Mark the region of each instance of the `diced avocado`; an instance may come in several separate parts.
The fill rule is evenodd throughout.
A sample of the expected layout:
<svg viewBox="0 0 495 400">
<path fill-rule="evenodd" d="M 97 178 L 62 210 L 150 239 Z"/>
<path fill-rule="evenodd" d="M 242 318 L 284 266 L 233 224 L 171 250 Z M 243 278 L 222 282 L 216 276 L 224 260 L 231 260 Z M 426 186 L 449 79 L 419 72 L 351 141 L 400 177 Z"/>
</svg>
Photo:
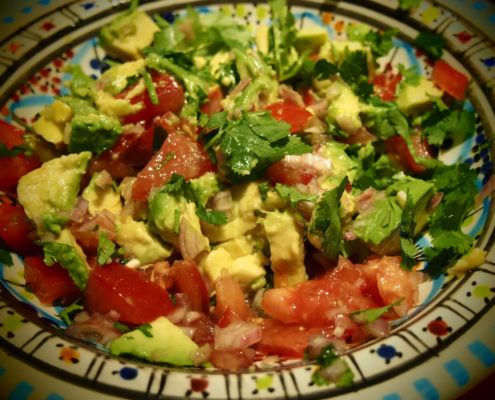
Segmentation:
<svg viewBox="0 0 495 400">
<path fill-rule="evenodd" d="M 152 44 L 155 32 L 159 32 L 159 28 L 155 23 L 147 14 L 137 9 L 127 11 L 117 16 L 110 24 L 103 27 L 99 33 L 99 41 L 101 46 L 111 55 L 124 60 L 131 60 L 141 58 L 140 50 Z"/>
<path fill-rule="evenodd" d="M 230 221 L 223 225 L 203 225 L 206 234 L 212 243 L 223 242 L 243 235 L 257 226 L 257 217 L 254 211 L 262 209 L 263 205 L 258 189 L 258 184 L 253 182 L 246 184 L 238 185 L 232 188 L 232 198 L 233 202 L 232 209 L 232 217 Z"/>
<path fill-rule="evenodd" d="M 458 260 L 452 267 L 447 270 L 448 273 L 456 276 L 461 277 L 466 274 L 470 270 L 476 268 L 483 264 L 485 260 L 487 252 L 484 250 L 474 247 L 466 254 Z"/>
<path fill-rule="evenodd" d="M 94 173 L 87 187 L 83 190 L 82 197 L 88 201 L 89 213 L 94 216 L 96 211 L 101 211 L 106 209 L 116 215 L 121 214 L 122 206 L 120 195 L 110 184 L 105 187 L 99 187 L 96 183 L 101 173 Z"/>
<path fill-rule="evenodd" d="M 221 65 L 229 62 L 232 61 L 232 56 L 230 52 L 224 51 L 219 51 L 211 58 L 209 68 L 210 66 L 210 71 L 213 76 L 217 79 L 219 79 L 221 71 Z"/>
<path fill-rule="evenodd" d="M 110 352 L 114 355 L 130 355 L 153 362 L 160 362 L 167 363 L 179 366 L 186 366 L 193 365 L 190 355 L 191 352 L 198 349 L 198 345 L 191 340 L 183 331 L 182 329 L 172 323 L 165 317 L 159 317 L 151 323 L 149 327 L 134 330 L 129 332 L 114 340 L 110 344 Z M 146 329 L 147 335 L 142 332 L 142 329 Z"/>
<path fill-rule="evenodd" d="M 115 118 L 119 118 L 130 114 L 134 114 L 142 108 L 142 101 L 135 104 L 131 104 L 128 100 L 120 98 L 115 98 L 110 94 L 106 92 L 102 91 L 97 91 L 93 96 L 96 106 L 100 112 L 110 117 Z"/>
<path fill-rule="evenodd" d="M 178 247 L 178 232 L 180 224 L 180 217 L 185 211 L 187 202 L 185 198 L 172 195 L 162 191 L 157 191 L 149 198 L 149 223 L 153 230 L 157 232 L 163 240 Z"/>
<path fill-rule="evenodd" d="M 68 147 L 70 152 L 92 151 L 95 154 L 100 154 L 112 146 L 122 133 L 122 128 L 118 120 L 97 112 L 87 114 L 77 113 L 72 120 L 71 125 L 71 133 Z"/>
<path fill-rule="evenodd" d="M 330 140 L 322 149 L 323 154 L 331 160 L 332 172 L 334 175 L 346 174 L 350 182 L 352 183 L 356 174 L 357 168 L 357 163 L 349 157 L 345 151 L 345 144 Z"/>
<path fill-rule="evenodd" d="M 362 125 L 359 115 L 360 111 L 360 105 L 359 98 L 345 82 L 335 81 L 327 88 L 326 95 L 329 104 L 326 116 L 330 122 L 335 122 L 345 133 L 354 134 Z"/>
<path fill-rule="evenodd" d="M 212 172 L 207 172 L 198 178 L 192 179 L 189 181 L 191 184 L 198 200 L 204 207 L 211 197 L 220 191 L 220 187 L 218 177 L 216 173 Z"/>
<path fill-rule="evenodd" d="M 71 256 L 60 259 L 58 261 L 69 273 L 69 274 L 79 288 L 83 290 L 85 286 L 89 275 L 90 267 L 87 261 L 86 255 L 72 234 L 68 229 L 63 229 L 60 235 L 56 240 L 56 242 L 73 247 L 74 252 L 70 252 Z"/>
<path fill-rule="evenodd" d="M 64 132 L 67 124 L 71 119 L 73 115 L 71 108 L 65 103 L 59 100 L 55 100 L 51 105 L 47 105 L 40 113 L 40 117 L 33 123 L 33 128 L 35 132 L 45 139 L 45 140 L 58 146 L 64 144 Z"/>
<path fill-rule="evenodd" d="M 419 79 L 419 85 L 416 86 L 409 84 L 400 85 L 400 87 L 396 101 L 399 108 L 402 111 L 407 115 L 417 114 L 429 108 L 433 102 L 433 98 L 441 98 L 443 91 L 435 86 L 433 82 L 422 76 Z"/>
<path fill-rule="evenodd" d="M 310 26 L 312 27 L 305 28 L 298 30 L 296 36 L 295 40 L 294 45 L 299 52 L 302 52 L 309 49 L 312 53 L 318 51 L 323 44 L 329 41 L 328 31 L 324 28 L 319 26 Z"/>
<path fill-rule="evenodd" d="M 110 94 L 115 95 L 122 92 L 128 85 L 128 78 L 141 75 L 140 74 L 139 70 L 145 68 L 145 63 L 143 58 L 138 60 L 126 62 L 115 66 L 105 71 L 99 80 L 103 85 L 102 89 Z"/>
<path fill-rule="evenodd" d="M 320 58 L 324 58 L 331 62 L 339 64 L 343 61 L 346 56 L 346 53 L 350 52 L 361 51 L 365 52 L 367 56 L 367 62 L 368 70 L 371 74 L 375 68 L 373 57 L 370 48 L 357 41 L 337 40 L 333 40 L 324 43 L 320 48 L 319 55 Z"/>
<path fill-rule="evenodd" d="M 196 207 L 194 203 L 188 202 L 185 207 L 184 213 L 180 216 L 180 223 L 179 232 L 186 225 L 188 230 L 187 237 L 194 237 L 195 244 L 196 250 L 198 254 L 204 251 L 209 251 L 209 241 L 207 237 L 203 234 L 201 229 L 200 220 L 196 213 Z"/>
<path fill-rule="evenodd" d="M 257 46 L 258 51 L 264 54 L 267 54 L 269 50 L 269 40 L 268 35 L 269 27 L 266 25 L 259 25 L 256 31 L 255 37 L 255 41 Z"/>
<path fill-rule="evenodd" d="M 304 246 L 304 236 L 303 231 L 293 216 L 287 212 L 272 211 L 274 212 L 268 212 L 263 222 L 264 230 L 270 246 L 270 257 L 271 265 L 274 275 L 274 283 L 275 287 L 280 287 L 293 286 L 308 279 L 304 262 L 305 253 Z"/>
<path fill-rule="evenodd" d="M 244 291 L 249 290 L 253 282 L 263 277 L 266 273 L 264 265 L 268 265 L 269 261 L 261 251 L 254 251 L 255 243 L 243 236 L 224 242 L 216 247 L 203 258 L 199 264 L 199 266 L 210 283 L 213 285 L 217 278 L 221 276 L 222 269 L 227 269 L 229 273 L 239 284 Z"/>
<path fill-rule="evenodd" d="M 91 152 L 82 152 L 63 156 L 43 163 L 40 168 L 32 171 L 22 177 L 19 181 L 17 189 L 18 199 L 25 211 L 27 216 L 36 223 L 39 230 L 44 231 L 43 227 L 36 218 L 46 214 L 56 214 L 60 211 L 71 211 L 75 203 L 80 187 L 81 178 L 85 174 L 88 162 L 91 158 Z"/>
<path fill-rule="evenodd" d="M 145 223 L 141 221 L 135 221 L 130 217 L 128 217 L 117 223 L 117 237 L 116 241 L 120 246 L 125 248 L 126 255 L 136 257 L 143 265 L 168 258 L 172 253 L 173 249 L 165 244 L 162 243 L 149 232 Z"/>
</svg>

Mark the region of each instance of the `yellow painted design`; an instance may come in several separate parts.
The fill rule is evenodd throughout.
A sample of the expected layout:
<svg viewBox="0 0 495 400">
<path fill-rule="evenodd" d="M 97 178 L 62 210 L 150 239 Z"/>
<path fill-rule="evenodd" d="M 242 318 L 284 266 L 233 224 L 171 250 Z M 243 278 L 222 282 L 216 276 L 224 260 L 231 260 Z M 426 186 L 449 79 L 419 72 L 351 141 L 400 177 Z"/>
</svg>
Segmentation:
<svg viewBox="0 0 495 400">
<path fill-rule="evenodd" d="M 261 20 L 265 19 L 268 15 L 268 9 L 264 6 L 259 5 L 259 6 L 256 7 L 256 14 L 258 19 Z"/>
<path fill-rule="evenodd" d="M 236 15 L 241 18 L 245 16 L 247 14 L 247 10 L 245 5 L 243 4 L 237 4 L 236 7 Z"/>
<path fill-rule="evenodd" d="M 232 14 L 232 9 L 229 5 L 225 5 L 221 7 L 221 11 L 226 15 L 231 16 Z"/>
<path fill-rule="evenodd" d="M 271 387 L 273 383 L 273 376 L 271 375 L 264 375 L 256 380 L 256 386 L 258 390 L 262 390 L 267 389 Z"/>
<path fill-rule="evenodd" d="M 473 291 L 473 295 L 479 298 L 484 298 L 489 297 L 492 293 L 489 286 L 487 285 L 478 285 Z"/>
<path fill-rule="evenodd" d="M 4 319 L 3 324 L 0 328 L 1 331 L 7 333 L 5 332 L 10 332 L 14 333 L 16 331 L 23 325 L 22 322 L 22 318 L 21 316 L 17 314 L 12 314 L 14 315 L 9 315 Z"/>
<path fill-rule="evenodd" d="M 74 349 L 66 347 L 63 347 L 60 352 L 59 359 L 68 364 L 74 364 L 78 362 L 80 358 L 80 356 L 78 352 Z"/>
<path fill-rule="evenodd" d="M 439 9 L 433 6 L 424 10 L 421 16 L 422 21 L 426 24 L 428 24 L 434 21 L 439 18 L 441 14 Z"/>
<path fill-rule="evenodd" d="M 35 298 L 34 294 L 25 290 L 21 290 L 20 293 L 20 294 L 24 299 L 29 300 L 34 300 Z"/>
</svg>

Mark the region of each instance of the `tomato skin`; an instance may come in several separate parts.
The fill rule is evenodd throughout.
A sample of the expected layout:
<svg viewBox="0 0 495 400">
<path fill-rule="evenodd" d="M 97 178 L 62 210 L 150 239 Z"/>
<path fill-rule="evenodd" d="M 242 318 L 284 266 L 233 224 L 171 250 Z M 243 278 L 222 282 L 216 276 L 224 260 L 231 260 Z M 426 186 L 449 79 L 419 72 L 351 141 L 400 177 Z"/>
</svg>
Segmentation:
<svg viewBox="0 0 495 400">
<path fill-rule="evenodd" d="M 119 321 L 132 325 L 138 325 L 151 322 L 159 317 L 168 315 L 175 307 L 169 296 L 168 292 L 157 284 L 147 280 L 137 271 L 115 262 L 102 266 L 95 266 L 90 273 L 86 287 L 83 294 L 86 311 L 106 314 L 113 310 L 119 313 Z"/>
<path fill-rule="evenodd" d="M 395 99 L 396 87 L 398 83 L 402 80 L 402 75 L 399 73 L 395 74 L 393 73 L 392 64 L 388 63 L 383 73 L 376 76 L 369 80 L 374 86 L 375 93 L 384 101 L 389 101 Z"/>
<path fill-rule="evenodd" d="M 210 160 L 208 155 L 199 144 L 188 137 L 181 134 L 173 132 L 169 134 L 159 150 L 142 170 L 138 173 L 137 178 L 133 186 L 132 198 L 136 200 L 146 201 L 151 189 L 160 187 L 168 181 L 174 173 L 181 175 L 187 180 L 199 177 L 205 173 L 216 169 Z M 164 163 L 169 153 L 173 153 L 173 157 Z"/>
<path fill-rule="evenodd" d="M 396 135 L 383 142 L 390 157 L 402 168 L 406 171 L 415 174 L 419 174 L 425 171 L 426 167 L 420 164 L 416 163 L 408 148 L 406 141 L 402 136 Z M 416 154 L 425 157 L 432 157 L 426 143 L 421 141 L 421 135 L 412 135 L 411 137 Z"/>
<path fill-rule="evenodd" d="M 42 162 L 35 156 L 27 156 L 24 154 L 20 154 L 15 156 L 0 157 L 0 189 L 6 190 L 15 187 L 21 177 L 31 171 L 40 167 Z M 0 141 L 10 150 L 14 147 L 23 145 L 25 143 L 22 136 L 25 132 L 18 128 L 0 119 Z"/>
<path fill-rule="evenodd" d="M 214 311 L 215 317 L 219 320 L 226 314 L 233 314 L 226 319 L 222 325 L 225 326 L 230 322 L 237 318 L 245 321 L 254 316 L 253 312 L 249 307 L 245 300 L 242 290 L 237 281 L 229 275 L 227 271 L 223 270 L 221 275 L 215 283 L 216 295 L 216 303 Z"/>
<path fill-rule="evenodd" d="M 172 266 L 170 273 L 174 281 L 174 288 L 177 292 L 186 294 L 191 310 L 201 312 L 205 314 L 209 313 L 209 297 L 207 288 L 205 282 L 193 260 L 176 260 Z"/>
<path fill-rule="evenodd" d="M 301 132 L 303 129 L 307 121 L 312 115 L 309 111 L 295 103 L 286 101 L 288 102 L 278 102 L 267 106 L 265 110 L 271 111 L 271 115 L 278 121 L 284 121 L 291 125 L 290 133 Z"/>
<path fill-rule="evenodd" d="M 290 164 L 280 160 L 271 165 L 267 170 L 266 177 L 268 180 L 274 183 L 281 183 L 289 186 L 293 186 L 299 183 L 303 184 L 307 184 L 312 180 L 316 173 L 314 170 L 306 169 L 301 168 Z"/>
<path fill-rule="evenodd" d="M 143 106 L 140 110 L 133 114 L 125 116 L 123 120 L 124 124 L 135 123 L 142 121 L 150 121 L 153 117 L 164 114 L 169 111 L 176 113 L 180 111 L 184 103 L 184 92 L 182 87 L 174 77 L 153 70 L 150 72 L 158 99 L 158 105 L 152 104 L 148 91 L 146 90 L 131 98 L 129 103 L 134 104 L 142 102 Z M 132 90 L 134 86 L 132 86 L 116 96 L 118 98 L 125 98 L 128 93 Z"/>
<path fill-rule="evenodd" d="M 222 108 L 221 102 L 223 98 L 223 94 L 220 87 L 216 87 L 208 92 L 207 97 L 208 101 L 202 104 L 200 108 L 202 113 L 210 115 L 218 112 L 222 111 L 223 107 Z"/>
<path fill-rule="evenodd" d="M 47 266 L 43 261 L 43 256 L 33 256 L 24 258 L 24 272 L 26 281 L 30 286 L 41 303 L 45 305 L 52 305 L 55 300 L 60 299 L 62 304 L 70 304 L 81 296 L 81 292 L 69 275 L 67 270 L 57 263 L 51 266 Z"/>
<path fill-rule="evenodd" d="M 467 88 L 469 84 L 469 78 L 454 68 L 444 61 L 439 60 L 434 63 L 432 77 L 433 82 L 451 96 L 459 100 L 464 99 Z"/>
<path fill-rule="evenodd" d="M 27 217 L 22 207 L 18 205 L 13 205 L 5 203 L 0 203 L 0 236 L 2 240 L 16 252 L 21 255 L 24 256 L 32 255 L 41 253 L 41 247 L 35 245 L 34 241 L 37 240 L 37 235 L 34 227 Z"/>
</svg>

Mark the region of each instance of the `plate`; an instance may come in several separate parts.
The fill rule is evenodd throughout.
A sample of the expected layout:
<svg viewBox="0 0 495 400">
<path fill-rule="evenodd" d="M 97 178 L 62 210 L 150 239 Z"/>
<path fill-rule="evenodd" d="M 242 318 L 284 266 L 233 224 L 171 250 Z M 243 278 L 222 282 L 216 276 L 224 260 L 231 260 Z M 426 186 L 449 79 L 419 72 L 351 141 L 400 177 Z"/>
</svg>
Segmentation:
<svg viewBox="0 0 495 400">
<path fill-rule="evenodd" d="M 383 339 L 370 341 L 347 352 L 344 357 L 355 375 L 355 385 L 347 388 L 315 386 L 311 380 L 315 365 L 297 361 L 256 367 L 246 372 L 220 373 L 210 370 L 169 368 L 110 356 L 105 351 L 68 338 L 61 330 L 65 324 L 56 316 L 60 309 L 43 306 L 25 289 L 21 257 L 14 257 L 14 267 L 0 266 L 0 388 L 9 398 L 50 399 L 166 398 L 255 399 L 315 399 L 337 397 L 345 399 L 380 398 L 384 400 L 453 398 L 476 384 L 495 369 L 495 236 L 494 199 L 487 198 L 473 214 L 464 228 L 487 253 L 486 263 L 459 279 L 445 275 L 421 285 L 421 305 L 405 318 L 396 322 L 390 335 Z M 401 62 L 407 66 L 417 65 L 426 77 L 431 73 L 431 65 L 410 44 L 420 30 L 432 30 L 446 39 L 448 50 L 442 58 L 473 79 L 469 95 L 470 104 L 477 112 L 476 135 L 440 156 L 449 164 L 461 160 L 476 167 L 479 186 L 487 182 L 493 171 L 493 155 L 486 144 L 495 133 L 495 119 L 492 106 L 495 102 L 495 56 L 490 27 L 490 8 L 482 3 L 462 4 L 467 9 L 453 7 L 451 2 L 422 2 L 420 8 L 407 12 L 400 11 L 396 0 L 379 0 L 363 2 L 337 2 L 311 1 L 291 2 L 291 8 L 301 26 L 319 25 L 327 30 L 332 38 L 344 38 L 346 25 L 361 21 L 379 29 L 399 28 L 400 34 L 395 42 L 396 48 L 385 61 Z M 18 29 L 7 32 L 0 47 L 0 81 L 4 82 L 0 91 L 1 114 L 9 121 L 12 111 L 29 123 L 42 107 L 67 90 L 62 83 L 69 77 L 61 71 L 65 64 L 80 64 L 88 74 L 99 76 L 106 56 L 95 40 L 95 33 L 112 19 L 114 13 L 127 7 L 123 1 L 90 0 L 76 1 L 41 1 L 23 8 L 25 15 L 28 8 L 43 7 L 29 23 L 18 22 Z M 143 10 L 160 14 L 170 20 L 183 13 L 187 4 L 192 4 L 201 14 L 219 9 L 254 26 L 268 21 L 269 13 L 266 4 L 165 1 L 141 1 Z M 483 22 L 474 27 L 471 7 Z M 15 22 L 15 18 L 2 15 L 4 24 Z"/>
</svg>

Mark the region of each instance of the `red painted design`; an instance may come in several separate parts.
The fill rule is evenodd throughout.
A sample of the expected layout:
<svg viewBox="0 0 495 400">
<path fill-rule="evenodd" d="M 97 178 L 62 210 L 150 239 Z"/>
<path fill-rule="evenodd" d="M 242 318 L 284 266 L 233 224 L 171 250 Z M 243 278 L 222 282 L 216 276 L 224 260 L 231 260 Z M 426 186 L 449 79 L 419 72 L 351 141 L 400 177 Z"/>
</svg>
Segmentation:
<svg viewBox="0 0 495 400">
<path fill-rule="evenodd" d="M 55 27 L 56 26 L 52 23 L 48 21 L 44 23 L 43 24 L 41 27 L 42 30 L 49 31 Z"/>
<path fill-rule="evenodd" d="M 52 80 L 53 83 L 56 84 L 60 84 L 61 80 L 59 77 L 53 77 Z"/>
<path fill-rule="evenodd" d="M 11 98 L 13 102 L 18 102 L 20 100 L 20 96 L 16 93 L 14 94 L 13 94 Z"/>
<path fill-rule="evenodd" d="M 35 85 L 39 82 L 39 78 L 35 76 L 32 76 L 29 80 L 30 83 L 34 85 Z"/>
<path fill-rule="evenodd" d="M 50 70 L 46 68 L 45 68 L 41 70 L 40 69 L 40 74 L 43 78 L 47 78 L 50 74 Z"/>
<path fill-rule="evenodd" d="M 473 35 L 465 31 L 458 33 L 455 35 L 458 40 L 462 43 L 466 43 L 472 39 Z"/>
<path fill-rule="evenodd" d="M 29 92 L 29 87 L 26 85 L 24 85 L 20 88 L 20 92 L 23 94 L 25 94 Z"/>
<path fill-rule="evenodd" d="M 61 95 L 61 91 L 59 89 L 55 88 L 54 87 L 53 91 L 56 96 L 60 96 Z"/>
<path fill-rule="evenodd" d="M 41 85 L 40 88 L 41 91 L 46 93 L 48 91 L 48 87 L 45 85 Z"/>
<path fill-rule="evenodd" d="M 427 326 L 429 332 L 437 336 L 443 336 L 448 334 L 451 330 L 451 329 L 447 324 L 446 322 L 441 319 L 438 319 L 431 321 Z"/>
<path fill-rule="evenodd" d="M 192 378 L 190 382 L 191 386 L 191 390 L 194 392 L 201 392 L 205 391 L 208 386 L 208 382 L 209 383 L 206 379 L 200 378 Z"/>
<path fill-rule="evenodd" d="M 67 58 L 71 58 L 75 55 L 74 54 L 73 50 L 68 50 L 65 55 L 66 55 Z"/>
<path fill-rule="evenodd" d="M 11 42 L 8 47 L 8 50 L 13 54 L 15 54 L 22 46 L 20 44 L 13 42 Z"/>
<path fill-rule="evenodd" d="M 54 64 L 56 68 L 60 68 L 62 67 L 64 62 L 61 58 L 58 58 L 54 60 L 53 63 Z"/>
</svg>

